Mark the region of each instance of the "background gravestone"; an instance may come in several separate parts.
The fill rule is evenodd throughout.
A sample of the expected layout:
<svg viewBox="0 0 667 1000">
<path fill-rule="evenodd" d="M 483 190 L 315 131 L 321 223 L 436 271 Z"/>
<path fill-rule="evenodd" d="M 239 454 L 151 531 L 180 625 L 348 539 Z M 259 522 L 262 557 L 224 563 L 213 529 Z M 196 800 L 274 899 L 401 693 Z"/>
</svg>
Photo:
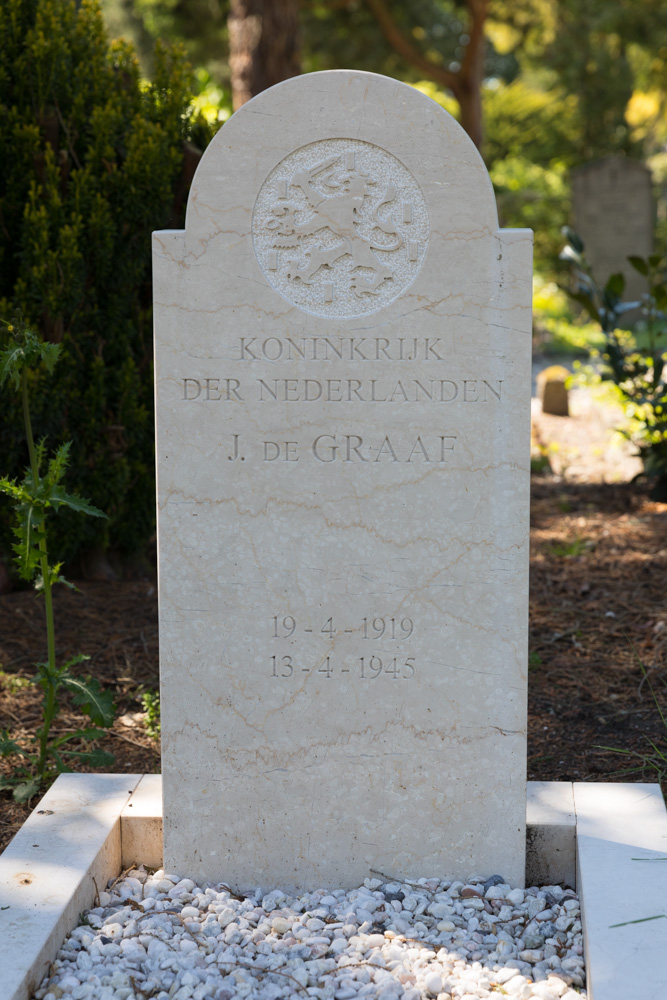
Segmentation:
<svg viewBox="0 0 667 1000">
<path fill-rule="evenodd" d="M 499 230 L 491 182 L 474 144 L 450 116 L 411 87 L 372 74 L 344 71 L 302 76 L 266 91 L 235 114 L 207 149 L 193 182 L 184 230 L 154 235 L 159 511 L 159 564 L 165 867 L 242 886 L 353 886 L 375 869 L 396 877 L 500 872 L 520 885 L 524 872 L 528 486 L 531 317 L 531 233 Z"/>
<path fill-rule="evenodd" d="M 579 167 L 572 171 L 574 228 L 584 242 L 586 256 L 598 283 L 605 284 L 611 273 L 622 272 L 626 280 L 625 299 L 638 299 L 647 289 L 646 279 L 628 264 L 627 257 L 635 255 L 646 258 L 653 252 L 653 239 L 655 215 L 650 171 L 642 162 L 621 157 L 610 157 Z"/>
</svg>

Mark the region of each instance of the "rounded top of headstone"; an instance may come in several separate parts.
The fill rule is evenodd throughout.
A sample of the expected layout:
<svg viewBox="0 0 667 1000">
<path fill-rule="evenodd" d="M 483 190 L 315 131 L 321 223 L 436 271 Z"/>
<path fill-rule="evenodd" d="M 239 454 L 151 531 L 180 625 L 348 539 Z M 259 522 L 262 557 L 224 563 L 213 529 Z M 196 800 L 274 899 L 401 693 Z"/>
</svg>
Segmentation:
<svg viewBox="0 0 667 1000">
<path fill-rule="evenodd" d="M 202 158 L 191 186 L 186 217 L 186 244 L 195 256 L 214 246 L 232 248 L 245 260 L 252 279 L 268 285 L 291 305 L 309 314 L 341 320 L 373 314 L 407 292 L 426 263 L 439 259 L 442 240 L 482 238 L 498 230 L 495 196 L 486 167 L 473 141 L 449 113 L 413 87 L 379 75 L 349 69 L 301 75 L 266 90 L 239 109 L 215 136 Z"/>
</svg>

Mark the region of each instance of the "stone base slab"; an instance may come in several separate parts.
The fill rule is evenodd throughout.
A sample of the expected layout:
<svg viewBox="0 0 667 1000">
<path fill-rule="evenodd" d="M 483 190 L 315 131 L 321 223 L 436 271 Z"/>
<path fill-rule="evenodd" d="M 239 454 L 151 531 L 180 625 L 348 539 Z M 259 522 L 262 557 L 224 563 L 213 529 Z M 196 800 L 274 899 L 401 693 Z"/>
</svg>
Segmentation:
<svg viewBox="0 0 667 1000">
<path fill-rule="evenodd" d="M 658 784 L 528 782 L 526 880 L 529 885 L 561 884 L 576 888 L 581 898 L 589 1000 L 652 1000 L 661 995 L 667 980 L 666 924 L 667 874 L 667 812 Z M 160 775 L 61 774 L 0 857 L 0 963 L 6 1000 L 29 1000 L 82 911 L 93 906 L 97 892 L 124 869 L 140 863 L 154 869 L 162 866 L 162 808 Z"/>
</svg>

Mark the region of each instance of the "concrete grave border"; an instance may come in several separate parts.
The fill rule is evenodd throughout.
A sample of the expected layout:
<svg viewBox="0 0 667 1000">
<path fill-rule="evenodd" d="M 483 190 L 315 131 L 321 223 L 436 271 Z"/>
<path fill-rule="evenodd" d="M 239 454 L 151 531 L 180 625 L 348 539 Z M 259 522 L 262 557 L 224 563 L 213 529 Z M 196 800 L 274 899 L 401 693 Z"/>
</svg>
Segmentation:
<svg viewBox="0 0 667 1000">
<path fill-rule="evenodd" d="M 564 884 L 577 888 L 581 899 L 589 1000 L 654 1000 L 663 995 L 667 978 L 666 926 L 657 917 L 667 916 L 667 812 L 658 784 L 527 782 L 527 884 Z M 160 775 L 64 774 L 58 778 L 0 857 L 0 966 L 5 1000 L 28 1000 L 39 986 L 66 935 L 75 927 L 81 911 L 93 906 L 96 893 L 123 870 L 139 862 L 156 869 L 162 866 L 162 808 Z"/>
</svg>

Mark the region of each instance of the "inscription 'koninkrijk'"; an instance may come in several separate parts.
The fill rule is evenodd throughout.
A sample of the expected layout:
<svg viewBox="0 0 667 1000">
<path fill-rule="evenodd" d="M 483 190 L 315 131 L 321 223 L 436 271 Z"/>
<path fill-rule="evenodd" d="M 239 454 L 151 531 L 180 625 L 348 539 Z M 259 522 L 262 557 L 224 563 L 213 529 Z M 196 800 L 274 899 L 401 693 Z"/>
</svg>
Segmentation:
<svg viewBox="0 0 667 1000">
<path fill-rule="evenodd" d="M 390 303 L 409 287 L 422 265 L 427 249 L 429 226 L 425 200 L 411 172 L 391 154 L 375 145 L 355 139 L 331 139 L 314 142 L 291 153 L 275 167 L 261 187 L 255 203 L 252 223 L 254 248 L 260 267 L 273 288 L 295 306 L 316 315 L 340 319 L 374 313 Z"/>
</svg>

